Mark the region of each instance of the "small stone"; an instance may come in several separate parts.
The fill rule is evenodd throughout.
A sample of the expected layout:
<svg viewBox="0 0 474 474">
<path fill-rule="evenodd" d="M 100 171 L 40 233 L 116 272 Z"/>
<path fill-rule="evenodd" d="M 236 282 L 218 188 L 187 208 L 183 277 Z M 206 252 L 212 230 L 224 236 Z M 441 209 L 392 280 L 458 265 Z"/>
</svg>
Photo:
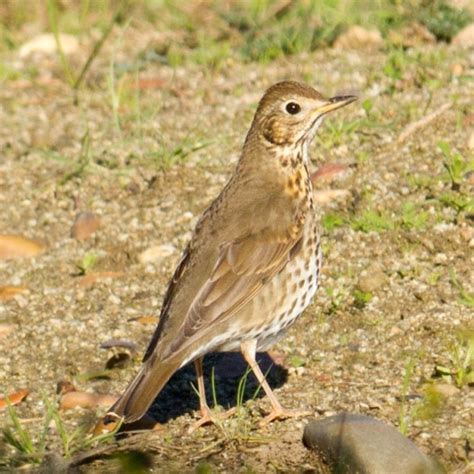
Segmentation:
<svg viewBox="0 0 474 474">
<path fill-rule="evenodd" d="M 443 253 L 437 253 L 434 258 L 434 263 L 438 265 L 444 265 L 447 263 L 448 259 L 447 255 Z"/>
<path fill-rule="evenodd" d="M 451 42 L 451 44 L 455 45 L 462 48 L 474 48 L 474 22 L 465 27 L 455 35 Z"/>
<path fill-rule="evenodd" d="M 138 258 L 140 262 L 145 264 L 148 263 L 157 263 L 170 256 L 176 252 L 176 248 L 172 245 L 166 244 L 160 245 L 152 246 L 141 252 Z"/>
<path fill-rule="evenodd" d="M 378 30 L 369 30 L 357 25 L 355 25 L 350 27 L 337 38 L 334 44 L 335 49 L 375 50 L 381 48 L 384 44 L 382 36 Z"/>
<path fill-rule="evenodd" d="M 71 236 L 77 240 L 84 240 L 88 238 L 100 228 L 101 224 L 101 219 L 93 213 L 89 212 L 79 212 L 76 216 L 73 225 L 71 229 Z"/>
<path fill-rule="evenodd" d="M 396 472 L 407 474 L 435 474 L 443 472 L 436 462 L 419 450 L 416 445 L 393 427 L 371 417 L 355 414 L 341 413 L 331 417 L 311 422 L 307 425 L 304 431 L 303 442 L 309 448 L 314 450 L 328 461 L 331 466 L 331 472 L 348 473 L 360 472 L 367 474 L 392 474 Z"/>
<path fill-rule="evenodd" d="M 23 59 L 35 54 L 52 55 L 57 53 L 57 45 L 55 37 L 52 33 L 45 33 L 36 36 L 21 46 L 19 52 L 19 57 Z M 62 51 L 66 56 L 76 53 L 79 48 L 79 41 L 73 36 L 65 34 L 59 34 L 59 40 Z"/>
<path fill-rule="evenodd" d="M 441 395 L 447 398 L 457 394 L 459 393 L 459 389 L 453 385 L 446 383 L 440 383 L 438 384 L 434 384 L 432 388 L 435 391 Z"/>
</svg>

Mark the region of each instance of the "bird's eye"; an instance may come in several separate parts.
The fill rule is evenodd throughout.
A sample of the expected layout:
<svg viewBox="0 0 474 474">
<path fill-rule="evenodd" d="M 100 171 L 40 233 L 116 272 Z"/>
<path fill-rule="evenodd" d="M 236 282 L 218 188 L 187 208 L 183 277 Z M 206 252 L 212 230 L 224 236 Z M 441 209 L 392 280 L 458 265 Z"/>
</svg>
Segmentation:
<svg viewBox="0 0 474 474">
<path fill-rule="evenodd" d="M 299 104 L 294 102 L 289 102 L 286 106 L 286 110 L 289 114 L 294 115 L 300 112 L 301 110 L 301 108 Z"/>
</svg>

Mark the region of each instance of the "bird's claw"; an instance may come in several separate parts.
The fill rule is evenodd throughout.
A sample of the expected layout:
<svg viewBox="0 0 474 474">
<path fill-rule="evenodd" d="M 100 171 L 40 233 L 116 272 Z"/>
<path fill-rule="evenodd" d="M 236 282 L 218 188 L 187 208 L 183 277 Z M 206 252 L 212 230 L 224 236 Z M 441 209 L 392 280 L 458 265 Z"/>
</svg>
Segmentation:
<svg viewBox="0 0 474 474">
<path fill-rule="evenodd" d="M 273 408 L 271 412 L 264 419 L 260 421 L 259 425 L 263 427 L 267 425 L 276 420 L 281 420 L 289 418 L 295 418 L 309 416 L 313 413 L 307 410 L 292 410 L 281 408 Z"/>
</svg>

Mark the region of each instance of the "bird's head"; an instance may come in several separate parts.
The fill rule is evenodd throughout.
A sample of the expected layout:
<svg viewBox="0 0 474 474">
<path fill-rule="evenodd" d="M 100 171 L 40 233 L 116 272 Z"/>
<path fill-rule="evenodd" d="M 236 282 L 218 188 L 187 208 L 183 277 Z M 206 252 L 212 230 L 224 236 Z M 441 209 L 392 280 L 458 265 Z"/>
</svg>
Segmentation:
<svg viewBox="0 0 474 474">
<path fill-rule="evenodd" d="M 314 136 L 325 115 L 329 112 L 337 109 L 354 101 L 358 98 L 352 95 L 338 96 L 328 99 L 324 98 L 321 94 L 311 87 L 301 83 L 290 81 L 283 81 L 271 86 L 265 93 L 258 106 L 249 135 L 257 134 L 259 138 L 273 145 L 280 146 L 291 146 L 310 142 Z"/>
</svg>

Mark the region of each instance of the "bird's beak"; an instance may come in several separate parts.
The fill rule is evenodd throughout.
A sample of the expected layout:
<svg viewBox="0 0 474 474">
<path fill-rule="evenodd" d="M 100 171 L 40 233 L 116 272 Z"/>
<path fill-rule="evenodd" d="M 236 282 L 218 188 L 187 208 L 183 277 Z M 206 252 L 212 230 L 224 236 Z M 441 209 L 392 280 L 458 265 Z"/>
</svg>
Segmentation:
<svg viewBox="0 0 474 474">
<path fill-rule="evenodd" d="M 346 95 L 344 96 L 336 96 L 331 98 L 322 106 L 318 107 L 315 111 L 318 115 L 322 115 L 327 113 L 345 106 L 353 102 L 359 98 L 353 95 Z"/>
</svg>

